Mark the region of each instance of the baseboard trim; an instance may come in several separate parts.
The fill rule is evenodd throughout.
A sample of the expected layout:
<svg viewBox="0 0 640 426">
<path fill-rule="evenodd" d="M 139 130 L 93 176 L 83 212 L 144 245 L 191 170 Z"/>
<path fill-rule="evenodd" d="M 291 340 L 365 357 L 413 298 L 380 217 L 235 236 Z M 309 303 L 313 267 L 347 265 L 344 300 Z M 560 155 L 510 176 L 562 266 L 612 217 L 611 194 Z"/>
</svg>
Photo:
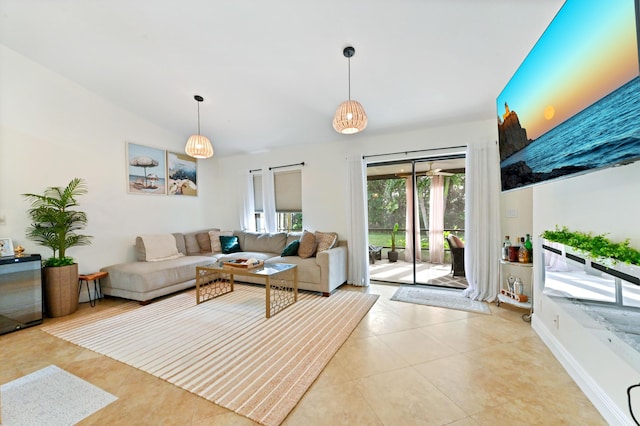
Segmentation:
<svg viewBox="0 0 640 426">
<path fill-rule="evenodd" d="M 635 426 L 632 421 L 608 395 L 577 361 L 565 348 L 551 332 L 533 314 L 532 321 L 532 328 L 543 341 L 563 367 L 607 422 L 612 425 L 624 425 Z"/>
</svg>

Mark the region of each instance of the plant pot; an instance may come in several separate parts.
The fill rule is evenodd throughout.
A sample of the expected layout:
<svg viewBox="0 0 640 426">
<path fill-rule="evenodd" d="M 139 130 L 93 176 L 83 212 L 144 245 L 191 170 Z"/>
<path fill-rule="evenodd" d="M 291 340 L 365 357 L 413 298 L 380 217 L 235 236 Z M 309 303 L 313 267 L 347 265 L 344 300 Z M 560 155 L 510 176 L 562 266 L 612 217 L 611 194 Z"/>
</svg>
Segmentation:
<svg viewBox="0 0 640 426">
<path fill-rule="evenodd" d="M 399 253 L 396 251 L 390 251 L 389 250 L 388 255 L 389 262 L 394 263 L 392 262 L 397 262 Z"/>
<path fill-rule="evenodd" d="M 60 317 L 73 313 L 77 310 L 79 297 L 78 292 L 78 265 L 74 263 L 71 265 L 55 267 L 44 267 L 45 306 L 46 315 L 53 318 Z"/>
</svg>

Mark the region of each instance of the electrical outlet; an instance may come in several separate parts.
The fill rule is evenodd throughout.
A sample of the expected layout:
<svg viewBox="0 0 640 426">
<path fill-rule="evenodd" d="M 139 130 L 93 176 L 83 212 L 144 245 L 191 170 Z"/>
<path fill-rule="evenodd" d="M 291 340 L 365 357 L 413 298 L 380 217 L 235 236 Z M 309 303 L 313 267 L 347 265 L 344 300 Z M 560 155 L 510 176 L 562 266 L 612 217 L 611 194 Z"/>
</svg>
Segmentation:
<svg viewBox="0 0 640 426">
<path fill-rule="evenodd" d="M 506 211 L 506 217 L 509 218 L 517 218 L 518 216 L 518 210 L 514 208 L 508 208 Z"/>
<path fill-rule="evenodd" d="M 559 330 L 559 316 L 557 313 L 554 317 L 553 323 L 554 321 L 555 328 Z"/>
</svg>

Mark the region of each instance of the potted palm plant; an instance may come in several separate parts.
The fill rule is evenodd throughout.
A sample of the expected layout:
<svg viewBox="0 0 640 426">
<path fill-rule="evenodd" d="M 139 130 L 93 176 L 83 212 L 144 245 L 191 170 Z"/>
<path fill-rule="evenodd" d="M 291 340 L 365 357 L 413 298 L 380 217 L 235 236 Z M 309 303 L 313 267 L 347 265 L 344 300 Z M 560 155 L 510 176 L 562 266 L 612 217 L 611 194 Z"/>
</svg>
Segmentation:
<svg viewBox="0 0 640 426">
<path fill-rule="evenodd" d="M 398 231 L 399 227 L 399 223 L 395 223 L 391 233 L 391 249 L 388 253 L 388 258 L 390 262 L 396 262 L 398 259 L 398 253 L 396 250 L 396 235 Z"/>
<path fill-rule="evenodd" d="M 28 212 L 32 224 L 27 228 L 26 233 L 28 238 L 43 246 L 51 248 L 54 255 L 43 262 L 44 272 L 45 308 L 48 315 L 52 317 L 58 317 L 70 314 L 76 311 L 78 304 L 78 267 L 73 258 L 66 255 L 66 250 L 71 247 L 89 245 L 91 236 L 77 234 L 76 231 L 83 229 L 87 223 L 87 217 L 85 213 L 74 209 L 78 206 L 77 197 L 87 193 L 87 187 L 81 178 L 74 178 L 65 188 L 59 187 L 48 187 L 43 194 L 22 194 L 31 204 Z"/>
</svg>

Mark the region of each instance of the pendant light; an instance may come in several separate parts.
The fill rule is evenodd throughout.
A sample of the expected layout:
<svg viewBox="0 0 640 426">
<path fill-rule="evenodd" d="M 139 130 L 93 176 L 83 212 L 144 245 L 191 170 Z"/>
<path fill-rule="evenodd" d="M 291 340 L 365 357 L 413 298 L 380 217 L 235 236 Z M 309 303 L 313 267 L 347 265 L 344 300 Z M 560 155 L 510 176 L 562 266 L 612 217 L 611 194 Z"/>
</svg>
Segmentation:
<svg viewBox="0 0 640 426">
<path fill-rule="evenodd" d="M 342 134 L 353 134 L 361 131 L 365 129 L 368 122 L 366 114 L 361 104 L 355 100 L 351 100 L 350 93 L 350 58 L 355 55 L 355 50 L 352 46 L 344 47 L 343 54 L 348 60 L 348 82 L 349 86 L 348 96 L 348 100 L 339 105 L 333 121 L 333 126 L 336 131 Z"/>
<path fill-rule="evenodd" d="M 198 133 L 194 135 L 190 136 L 186 144 L 185 151 L 189 156 L 197 158 L 208 158 L 212 157 L 214 152 L 210 141 L 207 137 L 200 135 L 200 120 L 199 105 L 204 99 L 200 95 L 195 95 L 194 98 L 197 102 L 198 108 Z"/>
</svg>

